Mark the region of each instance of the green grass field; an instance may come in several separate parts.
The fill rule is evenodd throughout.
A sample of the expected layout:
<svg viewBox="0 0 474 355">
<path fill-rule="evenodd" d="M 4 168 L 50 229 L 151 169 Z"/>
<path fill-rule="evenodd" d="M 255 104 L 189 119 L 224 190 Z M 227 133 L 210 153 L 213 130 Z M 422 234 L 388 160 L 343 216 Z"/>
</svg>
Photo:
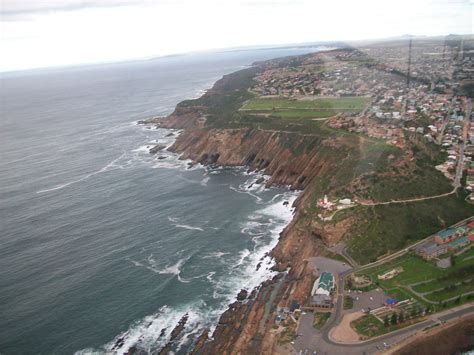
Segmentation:
<svg viewBox="0 0 474 355">
<path fill-rule="evenodd" d="M 318 118 L 327 118 L 336 115 L 336 112 L 332 110 L 319 111 L 315 110 L 293 110 L 289 111 L 280 111 L 272 112 L 269 116 L 273 118 L 303 118 L 307 119 Z"/>
<path fill-rule="evenodd" d="M 351 325 L 362 338 L 362 339 L 366 339 L 382 335 L 414 324 L 424 319 L 417 316 L 411 317 L 410 312 L 404 312 L 405 317 L 403 322 L 399 322 L 393 325 L 390 321 L 390 313 L 387 324 L 385 324 L 385 319 L 383 322 L 376 318 L 374 315 L 370 314 L 365 315 L 359 319 L 355 320 Z M 398 312 L 401 310 L 397 310 L 397 314 Z"/>
<path fill-rule="evenodd" d="M 370 269 L 362 273 L 367 276 L 377 285 L 384 289 L 386 293 L 400 301 L 410 298 L 414 298 L 424 305 L 429 304 L 409 289 L 421 293 L 423 297 L 432 302 L 442 302 L 468 292 L 474 291 L 474 276 L 472 272 L 474 265 L 474 260 L 471 250 L 455 258 L 455 265 L 446 269 L 442 269 L 436 266 L 434 262 L 428 262 L 415 255 L 409 254 L 375 268 Z M 390 280 L 382 281 L 376 277 L 396 267 L 402 267 L 404 271 Z"/>
<path fill-rule="evenodd" d="M 438 231 L 474 214 L 474 206 L 465 203 L 463 194 L 457 195 L 451 195 L 434 200 L 429 200 L 405 204 L 381 205 L 373 207 L 362 207 L 357 210 L 359 221 L 352 226 L 347 234 L 352 237 L 348 242 L 348 250 L 350 255 L 362 265 L 376 260 L 379 256 L 402 249 Z"/>
<path fill-rule="evenodd" d="M 369 99 L 365 97 L 342 97 L 328 98 L 318 98 L 311 100 L 299 100 L 283 98 L 255 98 L 248 101 L 243 105 L 242 110 L 262 110 L 297 109 L 315 110 L 320 109 L 337 110 L 360 111 L 364 109 Z"/>
<path fill-rule="evenodd" d="M 314 321 L 313 325 L 315 329 L 319 329 L 318 330 L 322 328 L 330 317 L 331 316 L 331 312 L 315 312 L 314 317 Z"/>
<path fill-rule="evenodd" d="M 307 119 L 328 118 L 342 112 L 358 112 L 362 111 L 368 102 L 368 98 L 362 97 L 323 97 L 310 100 L 300 100 L 285 98 L 254 98 L 245 102 L 240 111 L 249 114 L 257 116 L 267 115 L 267 117 L 285 119 Z"/>
</svg>

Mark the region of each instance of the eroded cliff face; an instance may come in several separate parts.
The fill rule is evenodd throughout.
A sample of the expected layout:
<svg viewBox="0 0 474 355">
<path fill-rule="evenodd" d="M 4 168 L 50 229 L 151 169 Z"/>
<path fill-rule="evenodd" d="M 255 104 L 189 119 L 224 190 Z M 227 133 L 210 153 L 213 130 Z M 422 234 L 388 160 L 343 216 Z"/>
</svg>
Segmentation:
<svg viewBox="0 0 474 355">
<path fill-rule="evenodd" d="M 328 141 L 321 140 L 314 136 L 305 136 L 300 134 L 265 131 L 253 129 L 207 129 L 185 130 L 178 138 L 170 150 L 182 153 L 182 158 L 191 160 L 205 165 L 214 164 L 222 166 L 247 166 L 252 169 L 261 171 L 270 176 L 269 184 L 287 185 L 294 189 L 304 190 L 309 184 L 313 177 L 325 171 L 329 162 L 319 157 L 317 148 L 307 152 L 303 150 L 298 154 L 292 153 L 291 147 L 308 145 L 310 141 L 315 145 L 333 144 Z"/>
</svg>

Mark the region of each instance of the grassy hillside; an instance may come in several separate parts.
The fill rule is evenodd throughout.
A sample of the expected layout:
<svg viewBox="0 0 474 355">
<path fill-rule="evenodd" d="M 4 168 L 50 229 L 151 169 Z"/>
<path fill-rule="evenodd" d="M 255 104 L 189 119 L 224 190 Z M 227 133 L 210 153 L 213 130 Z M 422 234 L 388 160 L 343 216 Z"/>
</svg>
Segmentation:
<svg viewBox="0 0 474 355">
<path fill-rule="evenodd" d="M 474 205 L 465 204 L 465 194 L 458 193 L 457 195 L 452 195 L 438 199 L 404 204 L 381 205 L 372 207 L 359 207 L 355 213 L 357 213 L 357 222 L 347 232 L 345 236 L 349 247 L 349 254 L 357 261 L 362 264 L 374 261 L 379 257 L 387 253 L 401 249 L 440 230 L 461 220 L 474 215 Z"/>
</svg>

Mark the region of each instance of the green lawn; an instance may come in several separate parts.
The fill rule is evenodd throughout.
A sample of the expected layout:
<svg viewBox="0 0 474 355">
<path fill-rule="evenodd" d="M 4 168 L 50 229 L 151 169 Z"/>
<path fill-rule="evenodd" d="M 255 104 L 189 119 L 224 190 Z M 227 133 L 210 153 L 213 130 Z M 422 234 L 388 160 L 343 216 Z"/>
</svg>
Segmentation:
<svg viewBox="0 0 474 355">
<path fill-rule="evenodd" d="M 359 111 L 363 110 L 369 99 L 365 97 L 339 97 L 331 98 L 326 97 L 322 98 L 318 98 L 311 100 L 299 100 L 283 98 L 255 98 L 248 101 L 242 107 L 243 110 L 263 110 L 294 109 L 323 109 L 346 110 L 350 110 Z"/>
<path fill-rule="evenodd" d="M 447 287 L 442 290 L 433 292 L 433 293 L 428 294 L 425 296 L 428 300 L 433 301 L 443 301 L 456 296 L 469 292 L 474 291 L 474 282 L 469 282 L 466 284 L 461 284 L 457 286 Z"/>
<path fill-rule="evenodd" d="M 344 304 L 343 306 L 344 310 L 352 309 L 353 307 L 353 301 L 352 297 L 348 296 L 344 296 Z"/>
<path fill-rule="evenodd" d="M 443 275 L 443 270 L 437 267 L 432 263 L 427 262 L 415 255 L 406 255 L 395 260 L 382 265 L 373 269 L 369 269 L 365 274 L 370 277 L 373 282 L 377 282 L 386 289 L 390 289 L 397 288 L 399 284 L 407 286 L 411 284 L 432 279 L 437 277 Z M 377 280 L 377 276 L 391 270 L 396 267 L 402 267 L 404 271 L 390 280 L 382 281 Z"/>
<path fill-rule="evenodd" d="M 449 268 L 445 269 L 438 268 L 434 262 L 428 262 L 415 255 L 409 254 L 380 266 L 370 269 L 362 273 L 367 276 L 376 284 L 383 288 L 386 293 L 400 301 L 411 298 L 415 298 L 421 303 L 427 305 L 427 303 L 413 293 L 409 291 L 408 287 L 413 284 L 425 281 L 428 281 L 419 285 L 413 286 L 414 291 L 422 293 L 427 292 L 431 292 L 424 295 L 426 299 L 437 302 L 445 300 L 467 292 L 474 291 L 474 284 L 472 270 L 474 266 L 474 258 L 465 257 L 461 258 L 462 255 L 457 257 L 455 265 Z M 376 277 L 396 267 L 402 267 L 404 271 L 390 280 L 382 281 Z"/>
<path fill-rule="evenodd" d="M 278 111 L 270 113 L 270 117 L 281 118 L 304 118 L 308 119 L 315 118 L 326 118 L 334 116 L 337 112 L 330 110 L 319 111 L 317 110 L 292 110 L 288 111 Z"/>
<path fill-rule="evenodd" d="M 322 328 L 330 317 L 331 316 L 331 312 L 315 312 L 314 317 L 314 322 L 313 324 L 314 328 L 318 329 L 318 330 Z"/>
<path fill-rule="evenodd" d="M 353 322 L 351 325 L 356 331 L 364 339 L 380 336 L 387 333 L 409 326 L 422 320 L 422 318 L 411 319 L 402 323 L 385 325 L 376 318 L 375 316 L 368 314 Z"/>
<path fill-rule="evenodd" d="M 458 193 L 433 200 L 429 200 L 403 204 L 381 205 L 373 207 L 364 207 L 357 210 L 358 218 L 357 223 L 353 224 L 347 233 L 349 254 L 359 263 L 364 264 L 374 261 L 381 256 L 404 248 L 432 234 L 474 214 L 474 206 L 465 203 L 463 193 Z M 413 275 L 413 282 L 423 281 L 425 276 L 427 281 L 431 276 L 425 273 L 420 276 Z M 437 268 L 428 268 L 428 272 Z M 427 267 L 420 264 L 420 267 Z"/>
</svg>

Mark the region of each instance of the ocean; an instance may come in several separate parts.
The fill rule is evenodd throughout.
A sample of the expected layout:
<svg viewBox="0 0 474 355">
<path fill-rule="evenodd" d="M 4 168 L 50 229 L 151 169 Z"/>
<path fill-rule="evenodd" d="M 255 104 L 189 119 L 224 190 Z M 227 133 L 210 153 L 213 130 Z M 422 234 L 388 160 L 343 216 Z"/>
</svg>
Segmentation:
<svg viewBox="0 0 474 355">
<path fill-rule="evenodd" d="M 158 115 L 168 115 L 179 101 L 199 96 L 224 74 L 243 68 L 254 61 L 309 52 L 315 48 L 289 48 L 192 54 L 133 62 L 27 71 L 1 74 L 0 101 L 0 354 L 22 354 L 125 353 L 132 345 L 146 353 L 157 352 L 169 339 L 171 331 L 186 313 L 189 318 L 185 328 L 173 347 L 174 353 L 187 353 L 204 328 L 215 326 L 220 315 L 235 298 L 241 288 L 251 290 L 272 275 L 272 260 L 265 254 L 277 243 L 278 235 L 292 217 L 291 203 L 298 195 L 282 187 L 266 189 L 261 185 L 251 185 L 261 176 L 241 168 L 211 168 L 199 166 L 190 167 L 174 153 L 164 152 L 165 160 L 149 154 L 148 149 L 157 143 L 171 145 L 177 131 L 138 126 L 136 121 Z"/>
</svg>

